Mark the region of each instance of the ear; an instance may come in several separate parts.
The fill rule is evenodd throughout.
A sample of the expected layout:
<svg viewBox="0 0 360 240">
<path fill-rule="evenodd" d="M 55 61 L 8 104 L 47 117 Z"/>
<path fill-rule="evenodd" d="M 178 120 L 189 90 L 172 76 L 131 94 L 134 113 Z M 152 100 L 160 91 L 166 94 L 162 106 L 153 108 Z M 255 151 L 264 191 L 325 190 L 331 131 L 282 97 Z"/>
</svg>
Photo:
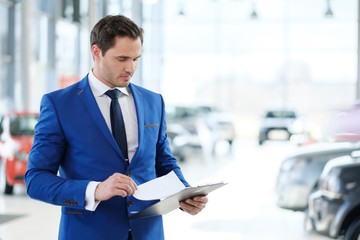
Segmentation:
<svg viewBox="0 0 360 240">
<path fill-rule="evenodd" d="M 91 47 L 91 50 L 94 60 L 99 60 L 102 53 L 101 52 L 100 48 L 95 44 Z"/>
</svg>

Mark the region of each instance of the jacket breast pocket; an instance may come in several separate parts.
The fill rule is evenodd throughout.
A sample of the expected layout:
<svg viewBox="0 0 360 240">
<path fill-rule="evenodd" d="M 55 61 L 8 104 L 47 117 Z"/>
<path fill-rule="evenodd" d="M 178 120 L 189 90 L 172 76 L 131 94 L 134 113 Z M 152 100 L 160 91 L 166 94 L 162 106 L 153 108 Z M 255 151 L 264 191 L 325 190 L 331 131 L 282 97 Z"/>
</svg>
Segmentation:
<svg viewBox="0 0 360 240">
<path fill-rule="evenodd" d="M 154 128 L 152 127 L 158 128 L 159 127 L 159 123 L 152 123 L 144 125 L 144 126 L 145 129 L 150 128 Z"/>
</svg>

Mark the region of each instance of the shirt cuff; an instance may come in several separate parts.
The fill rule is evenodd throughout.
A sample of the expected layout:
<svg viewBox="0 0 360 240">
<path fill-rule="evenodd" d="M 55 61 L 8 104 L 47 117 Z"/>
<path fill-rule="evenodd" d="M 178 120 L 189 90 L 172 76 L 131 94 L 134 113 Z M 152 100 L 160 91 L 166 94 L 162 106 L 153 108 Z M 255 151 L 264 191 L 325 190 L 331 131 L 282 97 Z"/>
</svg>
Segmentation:
<svg viewBox="0 0 360 240">
<path fill-rule="evenodd" d="M 101 201 L 95 201 L 95 192 L 96 188 L 100 182 L 90 181 L 87 186 L 85 196 L 86 206 L 85 204 L 85 209 L 89 211 L 95 211 L 100 202 Z"/>
</svg>

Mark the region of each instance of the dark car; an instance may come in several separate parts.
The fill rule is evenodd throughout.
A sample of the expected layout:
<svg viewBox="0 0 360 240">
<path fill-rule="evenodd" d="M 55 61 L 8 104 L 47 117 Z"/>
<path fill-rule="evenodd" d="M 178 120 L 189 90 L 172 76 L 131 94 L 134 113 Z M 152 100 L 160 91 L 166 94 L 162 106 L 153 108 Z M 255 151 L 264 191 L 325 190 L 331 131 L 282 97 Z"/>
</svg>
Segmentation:
<svg viewBox="0 0 360 240">
<path fill-rule="evenodd" d="M 329 161 L 324 170 L 319 181 L 319 190 L 310 195 L 309 200 L 309 217 L 316 231 L 321 234 L 334 238 L 346 240 L 355 240 L 360 239 L 360 155 L 357 151 L 355 155 L 349 156 L 345 156 Z"/>
<path fill-rule="evenodd" d="M 295 140 L 300 143 L 304 141 L 303 138 L 305 138 L 304 131 L 304 127 L 303 123 L 299 118 L 298 114 L 294 110 L 282 109 L 274 110 L 268 110 L 265 114 L 261 122 L 260 127 L 258 141 L 259 145 L 262 145 L 265 141 L 272 140 L 288 140 L 298 138 Z"/>
<path fill-rule="evenodd" d="M 336 142 L 332 143 L 328 143 L 318 143 L 306 146 L 299 147 L 298 151 L 284 159 L 280 167 L 276 183 L 277 205 L 282 208 L 297 211 L 306 211 L 308 206 L 308 198 L 311 193 L 317 190 L 318 184 L 318 180 L 325 165 L 328 161 L 334 158 L 351 154 L 351 152 L 360 149 L 360 143 L 342 142 Z"/>
<path fill-rule="evenodd" d="M 2 164 L 2 173 L 1 171 L 2 187 L 5 194 L 12 194 L 15 185 L 19 184 L 21 185 L 25 185 L 24 178 L 27 166 L 28 156 L 33 143 L 35 125 L 38 119 L 38 113 L 18 112 L 12 112 L 0 117 L 0 157 Z"/>
</svg>

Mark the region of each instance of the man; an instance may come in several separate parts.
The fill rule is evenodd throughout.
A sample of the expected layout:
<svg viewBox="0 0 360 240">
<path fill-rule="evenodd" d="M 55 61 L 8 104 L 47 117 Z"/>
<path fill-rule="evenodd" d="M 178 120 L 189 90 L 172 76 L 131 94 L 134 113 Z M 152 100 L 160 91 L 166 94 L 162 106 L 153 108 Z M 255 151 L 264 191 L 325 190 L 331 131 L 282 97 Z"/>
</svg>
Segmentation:
<svg viewBox="0 0 360 240">
<path fill-rule="evenodd" d="M 74 240 L 84 239 L 91 240 L 122 240 L 126 239 L 145 240 L 164 239 L 162 216 L 131 220 L 128 218 L 133 214 L 155 203 L 157 201 L 140 201 L 132 196 L 138 185 L 173 171 L 186 186 L 188 185 L 170 149 L 166 136 L 166 128 L 164 104 L 162 96 L 129 82 L 136 69 L 141 54 L 143 39 L 143 31 L 131 20 L 126 17 L 117 15 L 104 17 L 94 27 L 91 33 L 91 50 L 94 61 L 93 69 L 79 82 L 67 88 L 44 95 L 41 102 L 39 119 L 35 129 L 34 143 L 30 154 L 26 178 L 27 191 L 30 197 L 49 203 L 62 206 L 62 212 L 59 230 L 59 239 Z M 193 215 L 199 213 L 205 206 L 208 200 L 206 196 L 198 196 L 180 203 L 181 209 Z M 124 121 L 125 133 L 117 134 L 123 130 L 116 130 L 116 125 Z M 121 91 L 120 97 L 111 95 L 110 92 L 117 92 Z M 116 141 L 126 135 L 126 139 Z"/>
</svg>

